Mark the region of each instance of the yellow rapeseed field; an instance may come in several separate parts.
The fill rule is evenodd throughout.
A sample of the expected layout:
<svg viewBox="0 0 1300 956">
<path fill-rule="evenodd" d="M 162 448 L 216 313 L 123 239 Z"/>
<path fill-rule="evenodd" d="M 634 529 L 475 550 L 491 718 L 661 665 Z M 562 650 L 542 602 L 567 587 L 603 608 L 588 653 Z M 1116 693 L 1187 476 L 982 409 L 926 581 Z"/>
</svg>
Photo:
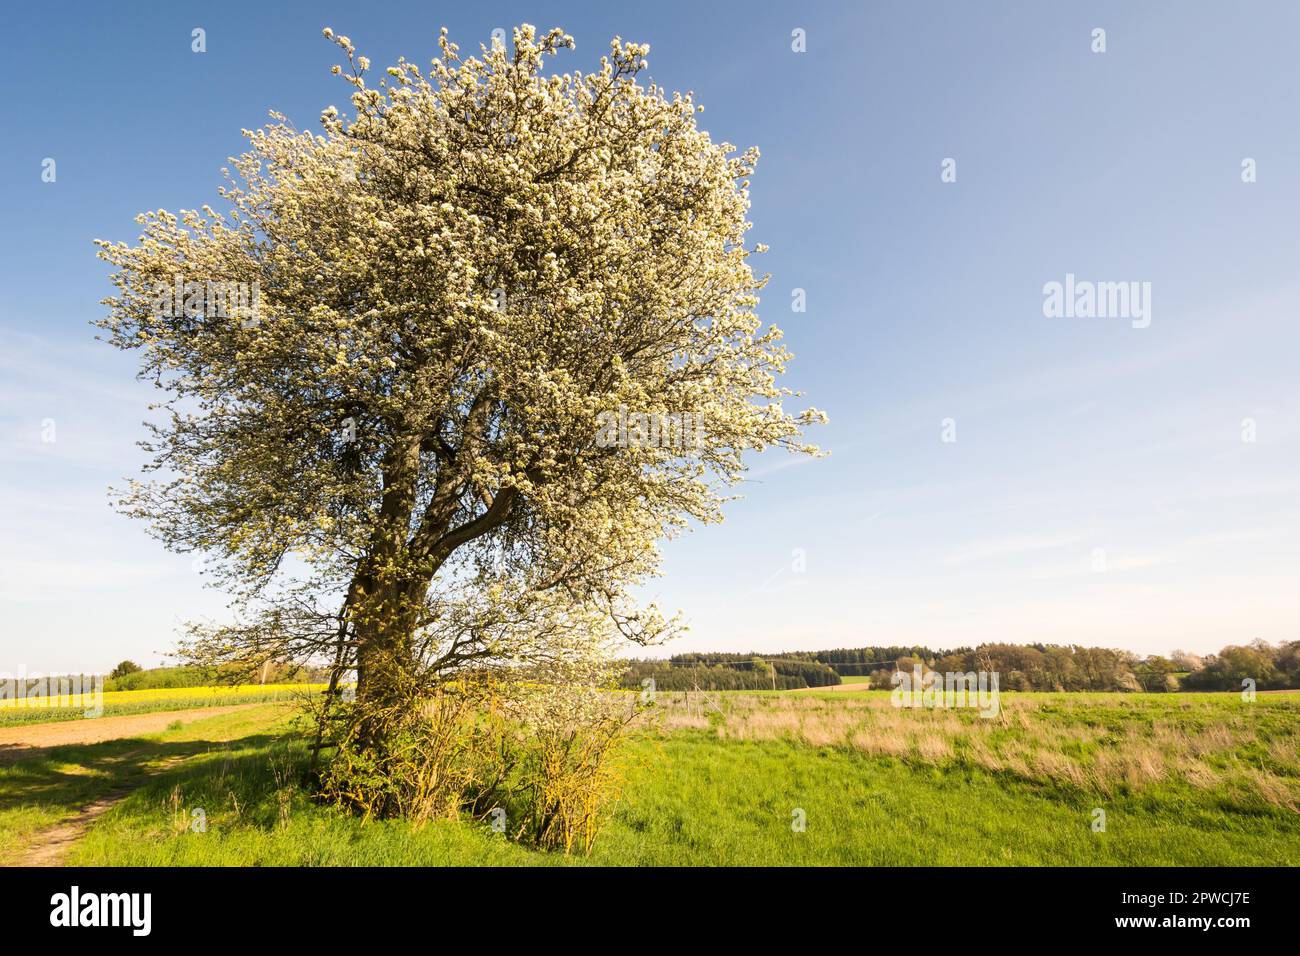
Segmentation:
<svg viewBox="0 0 1300 956">
<path fill-rule="evenodd" d="M 102 693 L 102 702 L 106 706 L 118 704 L 152 703 L 163 701 L 174 702 L 183 706 L 203 707 L 248 698 L 261 698 L 265 696 L 324 690 L 325 684 L 262 684 L 226 686 L 207 686 L 183 688 L 161 688 L 138 690 L 108 691 Z M 101 701 L 95 694 L 89 693 L 26 697 L 15 699 L 0 699 L 0 709 L 11 708 L 89 707 Z"/>
</svg>

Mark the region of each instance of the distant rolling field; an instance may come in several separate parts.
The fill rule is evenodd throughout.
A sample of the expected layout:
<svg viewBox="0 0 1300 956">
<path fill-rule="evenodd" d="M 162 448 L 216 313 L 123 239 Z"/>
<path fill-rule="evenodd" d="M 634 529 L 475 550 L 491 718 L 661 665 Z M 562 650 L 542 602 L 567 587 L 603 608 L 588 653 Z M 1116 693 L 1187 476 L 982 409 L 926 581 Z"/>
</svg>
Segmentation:
<svg viewBox="0 0 1300 956">
<path fill-rule="evenodd" d="M 97 697 L 91 693 L 58 697 L 29 697 L 14 699 L 0 699 L 0 727 L 60 721 L 112 716 L 123 716 L 173 710 L 183 710 L 287 700 L 322 691 L 325 685 L 301 684 L 241 685 L 108 691 Z M 102 713 L 95 712 L 102 705 Z"/>
</svg>

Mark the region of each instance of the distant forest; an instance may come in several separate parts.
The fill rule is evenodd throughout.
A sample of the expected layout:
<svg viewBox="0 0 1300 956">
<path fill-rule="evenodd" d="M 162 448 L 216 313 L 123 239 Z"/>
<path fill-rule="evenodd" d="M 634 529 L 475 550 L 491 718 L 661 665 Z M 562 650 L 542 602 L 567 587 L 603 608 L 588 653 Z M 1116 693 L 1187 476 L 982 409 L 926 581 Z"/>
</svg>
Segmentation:
<svg viewBox="0 0 1300 956">
<path fill-rule="evenodd" d="M 911 670 L 916 665 L 943 673 L 979 671 L 999 673 L 1000 689 L 1031 691 L 1148 691 L 1155 692 L 1241 690 L 1246 679 L 1253 680 L 1257 690 L 1300 688 L 1300 640 L 1273 645 L 1260 640 L 1250 644 L 1226 646 L 1216 654 L 1202 656 L 1183 651 L 1145 657 L 1117 649 L 1045 644 L 988 644 L 939 652 L 922 646 L 875 646 L 773 654 L 741 653 L 686 653 L 663 659 L 630 660 L 621 685 L 640 689 L 648 678 L 661 690 L 695 690 L 790 689 L 836 685 L 848 676 L 870 678 L 871 688 L 891 688 L 890 675 L 897 669 Z"/>
</svg>

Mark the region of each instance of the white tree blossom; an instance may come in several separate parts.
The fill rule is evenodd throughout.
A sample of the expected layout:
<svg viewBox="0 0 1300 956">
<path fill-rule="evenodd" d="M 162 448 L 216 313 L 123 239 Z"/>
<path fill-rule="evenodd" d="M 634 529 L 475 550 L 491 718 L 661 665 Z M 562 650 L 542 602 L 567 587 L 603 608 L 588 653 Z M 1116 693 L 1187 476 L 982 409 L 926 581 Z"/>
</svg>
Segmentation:
<svg viewBox="0 0 1300 956">
<path fill-rule="evenodd" d="M 823 418 L 817 410 L 789 414 L 777 379 L 789 359 L 777 327 L 762 328 L 747 233 L 748 183 L 759 153 L 713 142 L 698 126 L 694 99 L 641 80 L 648 47 L 615 39 L 595 72 L 548 73 L 545 61 L 574 42 L 559 29 L 540 36 L 524 24 L 509 50 L 499 44 L 464 59 L 442 31 L 440 56 L 427 72 L 402 59 L 374 81 L 349 39 L 326 30 L 347 61 L 335 69 L 352 85 L 350 118 L 332 106 L 321 115 L 322 133 L 298 132 L 283 116 L 253 132 L 220 194 L 227 208 L 144 213 L 138 244 L 99 242 L 101 257 L 117 268 L 103 328 L 113 346 L 138 352 L 141 371 L 165 393 L 164 418 L 151 426 L 152 481 L 133 482 L 120 499 L 172 549 L 207 551 L 246 608 L 245 624 L 206 636 L 210 653 L 235 657 L 331 656 L 358 669 L 360 695 L 380 698 L 412 674 L 432 679 L 461 669 L 588 660 L 610 639 L 656 640 L 670 627 L 653 608 L 637 608 L 629 591 L 658 569 L 657 541 L 719 517 L 724 489 L 743 478 L 747 453 L 777 446 L 811 454 L 800 427 Z M 698 442 L 598 441 L 601 416 L 622 408 L 647 416 L 695 415 Z M 257 290 L 231 310 L 186 308 L 163 290 L 211 281 Z"/>
</svg>

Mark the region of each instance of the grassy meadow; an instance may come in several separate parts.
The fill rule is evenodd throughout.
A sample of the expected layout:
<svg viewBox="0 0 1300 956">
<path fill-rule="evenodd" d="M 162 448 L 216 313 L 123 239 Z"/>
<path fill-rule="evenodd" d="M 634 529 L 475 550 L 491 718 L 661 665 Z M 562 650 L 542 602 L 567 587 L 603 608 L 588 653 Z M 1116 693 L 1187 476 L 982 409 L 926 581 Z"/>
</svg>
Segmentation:
<svg viewBox="0 0 1300 956">
<path fill-rule="evenodd" d="M 146 737 L 67 747 L 0 765 L 0 862 L 19 863 L 24 845 L 105 793 L 122 797 L 73 845 L 66 863 L 100 865 L 928 865 L 1286 865 L 1300 857 L 1300 694 L 1262 694 L 1247 704 L 1236 694 L 1003 694 L 999 717 L 985 720 L 969 710 L 910 710 L 891 707 L 888 692 L 663 693 L 619 757 L 620 794 L 590 858 L 529 851 L 472 820 L 441 820 L 416 829 L 400 821 L 364 821 L 314 802 L 301 785 L 309 748 L 292 704 L 271 702 L 193 721 Z M 206 833 L 191 829 L 196 808 L 204 813 Z M 1098 810 L 1105 812 L 1105 832 L 1093 830 Z"/>
</svg>

